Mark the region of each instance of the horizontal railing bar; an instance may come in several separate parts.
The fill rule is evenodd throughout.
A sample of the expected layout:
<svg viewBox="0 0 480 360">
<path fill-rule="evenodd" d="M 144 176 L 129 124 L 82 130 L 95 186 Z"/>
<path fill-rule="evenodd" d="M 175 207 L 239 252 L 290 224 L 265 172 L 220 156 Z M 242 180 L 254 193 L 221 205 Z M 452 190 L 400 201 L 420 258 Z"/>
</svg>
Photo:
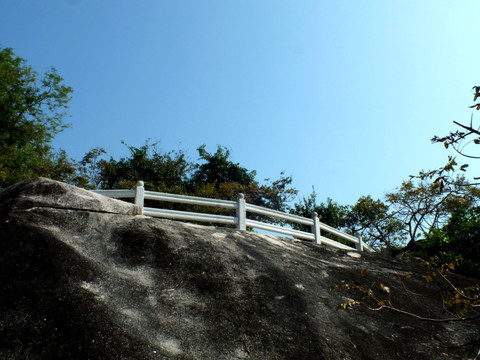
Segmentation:
<svg viewBox="0 0 480 360">
<path fill-rule="evenodd" d="M 257 214 L 276 217 L 289 221 L 305 225 L 312 226 L 313 224 L 313 220 L 296 215 L 284 213 L 280 211 L 276 210 L 269 209 L 259 206 L 250 204 L 246 204 L 246 210 Z M 359 240 L 353 236 L 342 232 L 326 224 L 320 223 L 320 229 L 336 235 L 354 243 L 359 243 Z"/>
<path fill-rule="evenodd" d="M 124 189 L 114 189 L 112 190 L 91 190 L 94 192 L 98 194 L 112 198 L 134 198 L 136 194 L 136 190 Z"/>
<path fill-rule="evenodd" d="M 212 214 L 207 214 L 174 210 L 161 209 L 146 207 L 143 208 L 143 214 L 147 216 L 167 218 L 185 220 L 205 222 L 211 222 L 218 223 L 235 225 L 238 221 L 236 217 Z"/>
<path fill-rule="evenodd" d="M 325 237 L 324 236 L 320 236 L 320 240 L 322 244 L 326 244 L 332 246 L 342 249 L 347 250 L 356 250 L 355 248 L 341 243 Z"/>
<path fill-rule="evenodd" d="M 302 239 L 314 241 L 315 239 L 314 234 L 309 233 L 287 228 L 282 227 L 253 220 L 246 219 L 246 226 L 248 227 L 265 230 L 282 234 L 287 235 L 293 236 L 297 238 Z"/>
<path fill-rule="evenodd" d="M 315 237 L 314 234 L 303 232 L 297 230 L 285 228 L 252 220 L 247 220 L 246 223 L 247 227 L 265 230 L 282 234 L 289 235 L 293 236 L 300 239 L 315 241 Z M 338 242 L 328 238 L 320 236 L 320 242 L 342 249 L 347 250 L 356 250 L 356 249 L 347 245 Z"/>
<path fill-rule="evenodd" d="M 175 194 L 162 193 L 149 191 L 145 191 L 144 199 L 182 203 L 193 205 L 218 206 L 218 207 L 234 209 L 237 207 L 237 203 L 234 201 L 213 199 L 209 198 L 198 197 Z"/>
<path fill-rule="evenodd" d="M 285 213 L 275 210 L 269 209 L 255 205 L 250 204 L 246 204 L 246 210 L 252 212 L 256 213 L 261 215 L 272 216 L 297 223 L 312 226 L 313 224 L 313 220 L 299 216 Z M 320 223 L 320 229 L 336 235 L 346 240 L 356 244 L 359 243 L 359 240 L 353 236 L 342 232 L 326 224 Z"/>
<path fill-rule="evenodd" d="M 306 225 L 311 226 L 313 225 L 313 220 L 299 216 L 282 212 L 277 210 L 274 210 L 255 205 L 246 203 L 246 211 L 247 211 L 262 215 L 270 216 Z"/>
<path fill-rule="evenodd" d="M 367 244 L 364 242 L 362 242 L 364 249 L 365 247 L 368 251 L 369 249 L 369 252 L 374 252 L 375 250 Z"/>
<path fill-rule="evenodd" d="M 320 229 L 322 230 L 338 236 L 344 239 L 353 243 L 357 244 L 359 243 L 359 239 L 353 236 L 338 230 L 330 226 L 323 223 L 320 223 Z"/>
</svg>

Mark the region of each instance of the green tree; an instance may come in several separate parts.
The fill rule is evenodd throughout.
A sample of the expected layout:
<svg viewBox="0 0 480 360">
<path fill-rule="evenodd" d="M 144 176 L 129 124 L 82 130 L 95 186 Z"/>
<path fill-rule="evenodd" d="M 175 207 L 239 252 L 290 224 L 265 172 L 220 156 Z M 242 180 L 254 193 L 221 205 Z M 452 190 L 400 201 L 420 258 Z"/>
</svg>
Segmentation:
<svg viewBox="0 0 480 360">
<path fill-rule="evenodd" d="M 309 218 L 314 211 L 318 214 L 321 222 L 354 235 L 357 234 L 361 235 L 364 241 L 374 248 L 387 248 L 392 255 L 397 255 L 408 250 L 417 250 L 416 240 L 424 239 L 431 231 L 444 225 L 452 212 L 469 207 L 478 200 L 478 189 L 469 185 L 463 178 L 459 177 L 447 187 L 442 187 L 440 183 L 424 180 L 415 181 L 411 179 L 402 183 L 396 190 L 386 194 L 383 201 L 379 199 L 375 200 L 368 196 L 361 196 L 353 206 L 341 205 L 329 199 L 324 203 L 317 203 L 317 195 L 314 191 L 291 209 L 291 213 Z M 303 226 L 294 225 L 295 229 L 309 230 Z"/>
<path fill-rule="evenodd" d="M 311 193 L 306 199 L 305 197 L 299 202 L 295 203 L 293 207 L 290 211 L 290 213 L 300 216 L 310 218 L 314 212 L 318 215 L 320 221 L 323 223 L 338 229 L 344 229 L 346 225 L 347 217 L 350 211 L 350 207 L 345 205 L 340 205 L 329 198 L 324 202 L 317 203 L 317 195 L 314 188 Z M 301 230 L 308 230 L 305 226 L 299 225 L 294 225 L 294 228 Z"/>
<path fill-rule="evenodd" d="M 77 173 L 72 182 L 75 185 L 83 188 L 90 189 L 97 189 L 101 187 L 102 183 L 102 168 L 107 166 L 107 162 L 101 157 L 107 152 L 103 148 L 97 147 L 87 152 L 77 166 Z"/>
<path fill-rule="evenodd" d="M 230 152 L 226 147 L 218 146 L 216 152 L 212 154 L 206 151 L 206 145 L 202 145 L 198 149 L 200 163 L 194 164 L 193 167 L 194 171 L 189 181 L 189 189 L 192 194 L 200 196 L 210 197 L 214 197 L 227 200 L 235 200 L 239 193 L 243 193 L 247 202 L 277 210 L 284 211 L 288 209 L 288 203 L 297 194 L 297 190 L 292 187 L 292 176 L 285 176 L 282 171 L 279 179 L 275 180 L 265 179 L 265 184 L 261 185 L 256 179 L 256 170 L 250 171 L 236 163 L 230 161 Z"/>
<path fill-rule="evenodd" d="M 417 250 L 417 241 L 424 239 L 428 234 L 444 225 L 452 212 L 467 208 L 476 202 L 478 195 L 478 189 L 469 185 L 464 178 L 460 177 L 445 187 L 439 182 L 424 180 L 415 181 L 411 179 L 402 183 L 400 187 L 385 195 L 385 201 L 374 200 L 369 196 L 361 197 L 348 213 L 346 222 L 346 226 L 351 233 L 359 232 L 367 243 L 375 247 L 386 246 L 393 255 L 397 255 L 409 250 Z"/>
<path fill-rule="evenodd" d="M 345 205 L 341 205 L 328 198 L 326 202 L 317 203 L 317 195 L 314 190 L 309 197 L 294 205 L 290 212 L 297 215 L 305 217 L 310 217 L 313 212 L 317 213 L 321 222 L 352 235 L 360 235 L 364 241 L 374 248 L 388 247 L 391 251 L 402 244 L 404 240 L 404 224 L 393 216 L 389 204 L 378 200 L 374 200 L 369 196 L 361 196 L 353 206 Z M 345 242 L 334 235 L 328 234 L 321 234 L 332 239 L 342 242 Z M 307 227 L 299 225 L 292 225 L 296 229 L 308 231 Z M 346 245 L 352 245 L 347 242 Z"/>
<path fill-rule="evenodd" d="M 226 182 L 248 185 L 255 182 L 256 171 L 249 171 L 238 164 L 236 164 L 229 160 L 230 152 L 227 148 L 220 146 L 217 147 L 217 151 L 213 154 L 208 153 L 206 150 L 206 145 L 204 144 L 197 149 L 200 159 L 203 163 L 195 165 L 195 170 L 189 182 L 194 186 L 201 184 L 212 184 L 216 186 Z"/>
<path fill-rule="evenodd" d="M 390 209 L 390 205 L 378 199 L 374 200 L 369 196 L 361 196 L 351 208 L 346 220 L 346 226 L 352 234 L 359 233 L 363 239 L 371 246 L 378 249 L 383 247 L 387 247 L 391 251 L 401 245 L 404 241 L 404 231 L 405 225 L 401 220 L 397 219 Z"/>
<path fill-rule="evenodd" d="M 433 258 L 440 264 L 449 263 L 454 263 L 457 272 L 473 277 L 480 278 L 480 207 L 475 206 L 465 209 L 460 209 L 452 213 L 446 224 L 441 228 L 431 232 L 420 244 L 420 249 L 415 253 L 427 260 Z"/>
<path fill-rule="evenodd" d="M 138 180 L 144 181 L 147 190 L 214 198 L 228 200 L 236 200 L 239 193 L 243 193 L 249 203 L 283 211 L 288 210 L 288 203 L 297 194 L 297 190 L 291 186 L 292 178 L 281 173 L 280 178 L 272 181 L 267 178 L 264 184 L 260 184 L 255 178 L 257 172 L 248 170 L 230 160 L 230 151 L 224 147 L 218 146 L 217 151 L 212 154 L 206 151 L 205 144 L 198 148 L 199 156 L 198 162 L 189 162 L 182 151 L 162 153 L 158 149 L 157 144 L 152 144 L 148 142 L 142 147 L 127 146 L 130 152 L 129 156 L 117 160 L 111 157 L 108 161 L 103 159 L 104 150 L 100 148 L 93 149 L 86 154 L 80 163 L 77 174 L 76 183 L 88 188 L 118 189 L 123 188 L 134 188 Z M 188 210 L 212 212 L 223 214 L 229 211 L 221 209 L 190 207 Z M 162 204 L 162 206 L 186 211 L 188 206 L 179 204 L 174 205 Z"/>
<path fill-rule="evenodd" d="M 55 152 L 51 146 L 52 139 L 67 126 L 63 121 L 66 115 L 67 104 L 71 98 L 72 88 L 63 85 L 63 80 L 53 68 L 40 77 L 25 60 L 15 55 L 11 48 L 2 48 L 0 53 L 0 187 L 7 186 L 30 177 L 45 176 L 61 180 L 67 181 L 74 175 L 75 171 L 73 164 L 67 157 L 64 151 Z"/>
<path fill-rule="evenodd" d="M 460 177 L 450 182 L 448 187 L 442 186 L 440 182 L 433 182 L 425 180 L 420 180 L 416 182 L 411 180 L 403 182 L 399 188 L 394 192 L 386 194 L 386 200 L 389 205 L 391 214 L 393 218 L 405 225 L 404 231 L 406 246 L 400 248 L 395 250 L 394 254 L 417 248 L 416 241 L 424 238 L 434 230 L 443 226 L 452 212 L 470 207 L 475 201 L 475 196 L 476 190 L 467 183 L 464 178 Z"/>
<path fill-rule="evenodd" d="M 437 210 L 442 221 L 428 232 L 420 244 L 421 250 L 417 253 L 424 257 L 428 256 L 437 258 L 442 262 L 448 262 L 458 257 L 463 257 L 465 253 L 470 253 L 465 249 L 472 245 L 468 237 L 474 227 L 473 223 L 472 214 L 480 196 L 480 190 L 477 183 L 468 182 L 462 177 L 455 176 L 459 171 L 465 172 L 470 164 L 459 164 L 455 156 L 449 156 L 447 164 L 439 169 L 421 172 L 417 177 L 423 180 L 434 180 L 433 184 L 437 184 L 435 191 L 447 195 L 445 202 L 441 199 L 446 195 L 430 196 L 430 201 L 440 200 Z M 472 160 L 480 159 L 476 145 L 480 145 L 480 132 L 474 121 L 472 112 L 470 123 L 465 124 L 455 121 L 453 122 L 459 129 L 445 136 L 433 136 L 432 143 L 442 143 L 446 149 L 453 149 L 460 157 Z M 477 100 L 480 96 L 480 86 L 474 86 L 472 89 L 474 93 L 473 99 L 475 103 L 470 107 L 480 111 L 480 104 Z M 470 260 L 465 263 L 480 261 L 480 257 L 476 251 L 472 249 Z M 464 229 L 466 233 L 454 230 L 459 228 Z M 461 269 L 468 267 L 467 265 L 460 265 Z M 479 180 L 480 178 L 474 176 L 474 180 Z M 462 244 L 467 244 L 464 249 Z"/>
<path fill-rule="evenodd" d="M 326 201 L 317 203 L 317 195 L 314 188 L 311 194 L 306 198 L 304 197 L 301 201 L 294 204 L 293 208 L 290 209 L 290 213 L 303 217 L 310 218 L 314 212 L 317 214 L 321 223 L 328 225 L 338 230 L 343 231 L 352 235 L 356 235 L 348 227 L 348 221 L 351 210 L 351 206 L 339 204 L 328 197 Z M 336 241 L 352 247 L 352 243 L 334 234 L 330 233 L 325 229 L 320 232 L 322 236 Z M 309 226 L 298 224 L 291 224 L 294 229 L 310 232 L 311 230 Z"/>
<path fill-rule="evenodd" d="M 97 185 L 105 189 L 135 188 L 137 180 L 143 180 L 146 188 L 152 191 L 179 193 L 186 193 L 186 184 L 191 165 L 186 159 L 183 151 L 161 153 L 158 148 L 158 144 L 147 141 L 145 145 L 139 148 L 126 145 L 130 152 L 130 156 L 119 160 L 111 158 L 107 161 L 97 159 L 102 153 L 102 149 L 94 149 L 87 153 L 82 162 L 86 164 L 91 171 L 90 179 L 96 179 Z"/>
<path fill-rule="evenodd" d="M 279 178 L 275 180 L 265 179 L 266 184 L 260 186 L 258 193 L 259 194 L 258 198 L 257 205 L 281 211 L 287 212 L 289 209 L 289 204 L 299 192 L 292 185 L 293 180 L 291 176 L 285 176 L 285 172 L 282 171 Z"/>
</svg>

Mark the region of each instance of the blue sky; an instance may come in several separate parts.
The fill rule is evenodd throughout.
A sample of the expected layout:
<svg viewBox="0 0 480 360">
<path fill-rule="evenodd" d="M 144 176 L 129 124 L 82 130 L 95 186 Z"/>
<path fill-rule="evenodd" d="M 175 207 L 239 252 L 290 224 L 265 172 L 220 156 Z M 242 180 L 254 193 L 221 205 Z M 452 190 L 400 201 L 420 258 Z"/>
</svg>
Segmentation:
<svg viewBox="0 0 480 360">
<path fill-rule="evenodd" d="M 360 196 L 369 194 L 379 198 L 422 169 L 437 168 L 445 162 L 448 154 L 441 145 L 431 145 L 432 135 L 444 135 L 454 128 L 452 120 L 469 122 L 473 95 L 470 89 L 478 83 L 478 20 L 480 1 L 380 0 L 291 1 L 225 0 L 213 1 L 127 0 L 1 0 L 0 5 L 0 47 L 10 47 L 38 71 L 43 72 L 53 65 L 75 93 L 69 109 L 71 127 L 56 138 L 54 145 L 64 149 L 78 161 L 89 149 L 100 146 L 117 159 L 128 154 L 122 140 L 132 146 L 142 146 L 148 138 L 160 142 L 160 149 L 166 151 L 183 149 L 193 161 L 197 158 L 196 148 L 203 144 L 213 153 L 219 144 L 231 148 L 232 160 L 251 170 L 257 170 L 258 179 L 277 178 L 282 170 L 292 177 L 300 197 L 309 195 L 313 185 L 321 201 L 329 197 L 342 204 L 353 204 Z"/>
</svg>

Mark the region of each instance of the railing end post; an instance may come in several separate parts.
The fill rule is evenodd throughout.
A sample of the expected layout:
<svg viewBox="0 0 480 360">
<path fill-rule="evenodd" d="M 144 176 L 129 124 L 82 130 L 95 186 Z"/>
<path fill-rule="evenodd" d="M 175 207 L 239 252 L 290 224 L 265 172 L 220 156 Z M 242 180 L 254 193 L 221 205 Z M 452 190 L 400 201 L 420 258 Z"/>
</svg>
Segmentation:
<svg viewBox="0 0 480 360">
<path fill-rule="evenodd" d="M 354 234 L 355 236 L 358 240 L 359 241 L 356 245 L 356 249 L 359 251 L 364 251 L 364 247 L 362 238 L 359 232 L 355 232 Z"/>
<path fill-rule="evenodd" d="M 321 241 L 320 239 L 321 235 L 320 230 L 320 223 L 319 219 L 318 214 L 317 212 L 312 212 L 311 216 L 313 221 L 312 229 L 311 230 L 315 237 L 315 242 L 317 245 L 321 245 Z"/>
<path fill-rule="evenodd" d="M 237 211 L 237 229 L 240 230 L 246 230 L 246 206 L 245 197 L 243 193 L 239 193 L 238 196 L 236 213 Z"/>
<path fill-rule="evenodd" d="M 144 214 L 143 213 L 144 199 L 144 190 L 145 192 L 144 186 L 144 182 L 142 181 L 137 181 L 136 193 L 135 198 L 135 206 L 137 206 L 138 207 L 140 211 L 140 215 Z"/>
</svg>

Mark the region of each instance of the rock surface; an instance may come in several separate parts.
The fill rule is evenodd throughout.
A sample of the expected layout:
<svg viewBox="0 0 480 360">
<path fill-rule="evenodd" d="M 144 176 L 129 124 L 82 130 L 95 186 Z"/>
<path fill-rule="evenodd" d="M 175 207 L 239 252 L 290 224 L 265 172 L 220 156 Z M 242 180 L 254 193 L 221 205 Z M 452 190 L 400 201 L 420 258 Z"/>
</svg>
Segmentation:
<svg viewBox="0 0 480 360">
<path fill-rule="evenodd" d="M 406 310 L 434 317 L 443 317 L 441 296 L 414 296 L 394 279 L 395 274 L 414 273 L 407 290 L 423 294 L 436 292 L 440 286 L 435 283 L 427 284 L 422 277 L 426 270 L 418 263 L 403 263 L 378 254 L 349 252 L 282 238 L 223 228 L 215 228 L 140 216 L 134 206 L 48 179 L 28 180 L 0 192 L 1 287 L 0 318 L 0 359 L 329 359 L 474 359 L 479 349 L 479 322 L 429 322 L 385 310 L 376 312 L 360 306 L 348 311 L 338 311 L 336 306 L 348 300 L 349 293 L 329 291 L 329 287 L 350 280 L 361 282 L 389 282 L 393 303 Z"/>
</svg>

